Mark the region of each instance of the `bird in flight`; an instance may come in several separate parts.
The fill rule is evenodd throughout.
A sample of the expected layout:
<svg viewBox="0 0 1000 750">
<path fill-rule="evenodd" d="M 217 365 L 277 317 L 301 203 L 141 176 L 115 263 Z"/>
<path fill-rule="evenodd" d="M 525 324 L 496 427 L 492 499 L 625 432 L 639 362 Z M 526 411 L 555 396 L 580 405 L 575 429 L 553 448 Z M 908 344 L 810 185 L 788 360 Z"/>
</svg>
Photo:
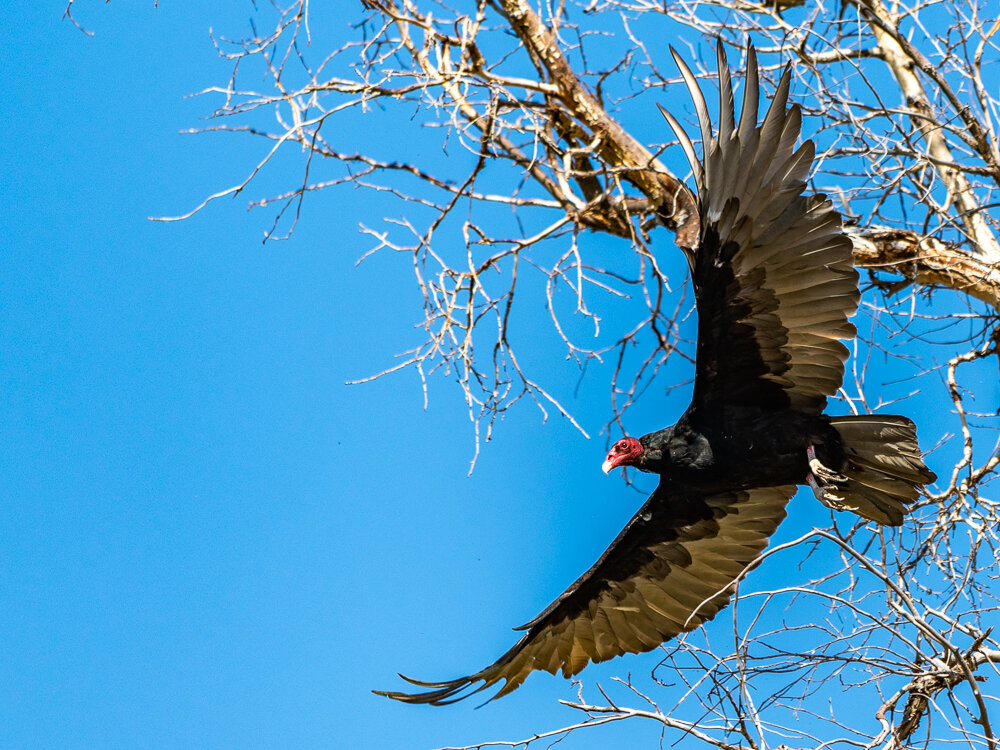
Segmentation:
<svg viewBox="0 0 1000 750">
<path fill-rule="evenodd" d="M 697 188 L 700 228 L 697 248 L 685 248 L 695 290 L 699 325 L 693 402 L 674 426 L 636 438 L 628 436 L 614 443 L 602 467 L 605 473 L 626 465 L 661 476 L 658 487 L 594 565 L 533 620 L 522 626 L 522 638 L 493 664 L 473 674 L 446 682 L 424 682 L 403 677 L 422 692 L 374 691 L 406 703 L 448 704 L 501 683 L 493 699 L 515 690 L 534 669 L 573 676 L 589 663 L 651 650 L 709 620 L 726 606 L 739 578 L 758 561 L 798 484 L 808 484 L 821 503 L 885 525 L 899 525 L 922 486 L 937 479 L 922 461 L 913 422 L 899 415 L 824 416 L 827 398 L 841 387 L 848 350 L 842 341 L 857 334 L 848 318 L 856 312 L 860 298 L 850 239 L 843 233 L 841 217 L 824 195 L 803 195 L 815 152 L 811 140 L 795 148 L 802 122 L 798 106 L 787 106 L 791 72 L 785 69 L 764 119 L 758 126 L 758 71 L 754 49 L 749 46 L 742 109 L 737 123 L 728 63 L 720 41 L 718 49 L 720 101 L 718 134 L 712 132 L 706 102 L 693 74 L 676 52 L 671 51 L 694 101 L 701 133 L 702 159 L 675 118 L 661 108 L 689 160 Z"/>
</svg>

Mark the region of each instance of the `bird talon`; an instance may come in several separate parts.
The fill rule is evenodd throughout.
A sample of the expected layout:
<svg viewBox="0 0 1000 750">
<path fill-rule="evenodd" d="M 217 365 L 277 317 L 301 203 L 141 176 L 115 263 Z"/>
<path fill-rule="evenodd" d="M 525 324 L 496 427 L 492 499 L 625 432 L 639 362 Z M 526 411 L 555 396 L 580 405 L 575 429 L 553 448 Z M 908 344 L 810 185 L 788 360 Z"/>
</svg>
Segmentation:
<svg viewBox="0 0 1000 750">
<path fill-rule="evenodd" d="M 827 488 L 820 484 L 816 477 L 812 473 L 807 476 L 807 481 L 817 499 L 825 506 L 834 510 L 841 510 L 845 509 L 844 498 L 830 492 Z"/>
<path fill-rule="evenodd" d="M 817 457 L 815 453 L 815 447 L 811 445 L 807 448 L 808 464 L 810 469 L 815 478 L 828 482 L 837 484 L 841 484 L 848 481 L 847 477 L 832 470 L 825 466 Z"/>
</svg>

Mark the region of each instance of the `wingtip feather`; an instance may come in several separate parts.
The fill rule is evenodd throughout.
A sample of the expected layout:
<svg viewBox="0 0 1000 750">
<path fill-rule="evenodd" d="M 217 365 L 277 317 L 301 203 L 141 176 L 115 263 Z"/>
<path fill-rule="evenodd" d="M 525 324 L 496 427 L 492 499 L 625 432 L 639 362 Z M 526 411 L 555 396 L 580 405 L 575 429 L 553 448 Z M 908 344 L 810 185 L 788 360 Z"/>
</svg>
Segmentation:
<svg viewBox="0 0 1000 750">
<path fill-rule="evenodd" d="M 444 682 L 427 682 L 414 679 L 399 673 L 399 677 L 415 686 L 430 689 L 425 692 L 409 693 L 398 691 L 371 690 L 374 694 L 409 704 L 449 705 L 475 694 L 492 684 L 490 680 L 481 676 L 470 676 Z M 484 683 L 475 689 L 468 692 L 463 692 L 481 679 Z"/>
<path fill-rule="evenodd" d="M 707 149 L 711 139 L 711 122 L 708 114 L 707 103 L 694 75 L 682 57 L 671 46 L 671 53 L 688 89 L 695 108 L 699 123 L 703 145 L 703 149 Z"/>
<path fill-rule="evenodd" d="M 700 187 L 703 183 L 703 171 L 701 162 L 695 151 L 693 143 L 690 138 L 677 120 L 661 105 L 657 104 L 661 114 L 674 132 L 685 154 L 694 175 L 696 184 Z"/>
<path fill-rule="evenodd" d="M 735 128 L 735 116 L 731 77 L 726 54 L 721 38 L 717 42 L 717 61 L 719 76 L 719 94 L 720 98 L 719 109 L 720 116 L 719 135 L 720 142 L 729 140 L 733 135 Z"/>
</svg>

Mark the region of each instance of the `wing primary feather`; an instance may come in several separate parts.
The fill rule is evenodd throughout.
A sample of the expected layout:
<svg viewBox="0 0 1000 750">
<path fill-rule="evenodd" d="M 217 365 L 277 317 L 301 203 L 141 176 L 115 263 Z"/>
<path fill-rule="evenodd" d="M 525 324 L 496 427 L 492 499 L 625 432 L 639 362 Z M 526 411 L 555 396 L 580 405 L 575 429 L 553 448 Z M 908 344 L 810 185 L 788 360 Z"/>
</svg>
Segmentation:
<svg viewBox="0 0 1000 750">
<path fill-rule="evenodd" d="M 769 105 L 764 121 L 765 126 L 769 119 L 776 121 L 781 121 L 788 115 L 787 104 L 790 90 L 791 76 L 791 70 L 790 65 L 786 65 L 783 71 L 777 87 Z"/>
<path fill-rule="evenodd" d="M 734 102 L 729 67 L 723 43 L 720 37 L 717 46 L 717 55 L 719 76 L 720 96 L 719 112 L 720 116 L 719 135 L 719 141 L 724 143 L 731 139 L 734 134 L 735 126 Z"/>
<path fill-rule="evenodd" d="M 747 144 L 756 128 L 759 102 L 759 82 L 756 52 L 753 44 L 748 44 L 747 51 L 747 67 L 744 85 L 744 93 L 738 132 L 741 143 Z"/>
<path fill-rule="evenodd" d="M 686 132 L 672 115 L 661 105 L 657 104 L 660 112 L 676 135 L 688 161 L 695 179 L 696 184 L 701 185 L 703 181 L 703 172 L 701 162 L 697 156 L 692 142 Z"/>
<path fill-rule="evenodd" d="M 703 150 L 707 150 L 709 144 L 712 139 L 711 124 L 705 98 L 698 85 L 697 80 L 687 65 L 672 46 L 670 50 L 674 60 L 678 67 L 684 80 L 695 107 L 702 139 Z"/>
</svg>

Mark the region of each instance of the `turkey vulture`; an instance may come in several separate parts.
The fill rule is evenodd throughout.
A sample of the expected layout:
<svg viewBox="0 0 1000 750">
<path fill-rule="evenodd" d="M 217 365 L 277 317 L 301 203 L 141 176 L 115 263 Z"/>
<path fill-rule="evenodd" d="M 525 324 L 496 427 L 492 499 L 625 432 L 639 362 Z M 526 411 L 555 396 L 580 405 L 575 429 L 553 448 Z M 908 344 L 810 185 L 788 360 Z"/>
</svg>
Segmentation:
<svg viewBox="0 0 1000 750">
<path fill-rule="evenodd" d="M 701 132 L 702 160 L 675 118 L 661 109 L 690 161 L 698 191 L 700 234 L 697 249 L 685 248 L 695 288 L 699 326 L 693 401 L 675 426 L 637 438 L 625 437 L 614 444 L 602 467 L 605 472 L 628 465 L 661 475 L 658 487 L 592 568 L 527 625 L 521 639 L 495 663 L 467 677 L 435 684 L 405 678 L 424 692 L 375 692 L 408 703 L 448 704 L 503 681 L 495 699 L 517 688 L 533 669 L 573 676 L 590 663 L 648 650 L 711 619 L 728 601 L 739 577 L 758 560 L 799 484 L 808 483 L 822 503 L 885 525 L 899 525 L 921 486 L 937 479 L 922 461 L 913 423 L 905 417 L 874 415 L 825 417 L 826 399 L 841 386 L 848 349 L 841 341 L 856 335 L 849 318 L 859 305 L 858 275 L 852 264 L 852 243 L 842 230 L 841 218 L 824 195 L 802 195 L 815 152 L 811 140 L 795 148 L 801 121 L 798 106 L 786 107 L 791 73 L 786 68 L 762 124 L 758 125 L 758 72 L 754 48 L 749 47 L 741 118 L 736 122 L 728 63 L 719 43 L 720 124 L 717 136 L 712 133 L 705 100 L 690 69 L 672 52 L 694 101 Z"/>
</svg>

